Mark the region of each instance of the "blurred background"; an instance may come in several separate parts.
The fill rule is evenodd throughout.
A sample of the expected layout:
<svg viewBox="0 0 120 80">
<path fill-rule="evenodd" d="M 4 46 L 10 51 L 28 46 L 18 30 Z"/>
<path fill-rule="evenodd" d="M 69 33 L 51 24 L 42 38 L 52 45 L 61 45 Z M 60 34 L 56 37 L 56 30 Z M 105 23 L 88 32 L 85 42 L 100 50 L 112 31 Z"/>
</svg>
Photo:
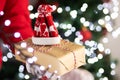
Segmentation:
<svg viewBox="0 0 120 80">
<path fill-rule="evenodd" d="M 118 16 L 114 21 L 115 26 L 114 24 L 114 29 L 113 33 L 116 33 L 118 30 L 118 34 L 114 34 L 110 33 L 107 34 L 107 37 L 109 41 L 109 43 L 105 44 L 105 45 L 106 48 L 110 48 L 112 54 L 111 55 L 113 59 L 117 59 L 118 61 L 118 63 L 115 70 L 116 72 L 116 74 L 117 80 L 120 80 L 120 72 L 119 74 L 120 70 L 120 56 L 119 58 L 120 52 L 119 53 L 120 49 L 119 51 L 120 41 L 120 33 L 119 35 L 120 29 L 120 23 L 119 25 L 120 19 L 120 13 L 118 13 Z M 119 9 L 118 10 L 120 11 L 120 4 L 118 7 Z M 119 2 L 118 5 L 120 2 L 120 0 L 117 1 Z M 115 35 L 114 37 L 112 36 Z"/>
<path fill-rule="evenodd" d="M 53 17 L 56 27 L 57 27 L 60 34 L 63 39 L 67 39 L 80 45 L 84 45 L 86 48 L 86 62 L 87 64 L 81 67 L 79 67 L 88 71 L 94 76 L 95 80 L 120 80 L 120 66 L 119 61 L 120 63 L 119 53 L 119 49 L 120 41 L 119 43 L 120 37 L 120 12 L 119 14 L 120 7 L 119 2 L 120 4 L 120 0 L 63 0 L 47 0 L 48 3 L 56 5 L 57 8 L 55 12 L 53 12 Z M 7 49 L 7 45 L 3 44 L 4 49 L 3 50 L 3 64 L 2 69 L 0 72 L 0 79 L 3 80 L 30 80 L 34 77 L 32 75 L 27 73 L 26 69 L 23 63 L 20 62 L 15 60 L 14 55 Z M 34 24 L 38 14 L 37 12 L 37 8 L 40 4 L 40 0 L 29 0 L 30 2 L 30 6 L 29 4 L 28 8 L 30 12 L 30 17 L 32 21 L 32 26 L 34 29 Z M 86 75 L 83 76 L 86 77 Z"/>
</svg>

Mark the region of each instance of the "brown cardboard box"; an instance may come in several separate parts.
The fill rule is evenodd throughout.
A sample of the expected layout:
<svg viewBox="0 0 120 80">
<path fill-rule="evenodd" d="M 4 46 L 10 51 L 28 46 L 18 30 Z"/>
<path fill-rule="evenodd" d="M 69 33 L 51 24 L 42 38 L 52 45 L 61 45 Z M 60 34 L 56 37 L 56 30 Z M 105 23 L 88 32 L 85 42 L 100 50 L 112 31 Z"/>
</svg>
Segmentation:
<svg viewBox="0 0 120 80">
<path fill-rule="evenodd" d="M 16 49 L 16 56 L 15 54 L 16 59 L 20 61 L 25 62 L 26 58 L 34 56 L 38 57 L 37 58 L 37 62 L 36 60 L 35 64 L 42 65 L 46 67 L 48 67 L 48 65 L 52 65 L 52 66 L 49 70 L 49 72 L 54 72 L 56 70 L 58 71 L 58 75 L 62 75 L 70 71 L 75 68 L 77 68 L 85 64 L 86 63 L 85 60 L 85 50 L 84 46 L 81 46 L 69 41 L 63 40 L 61 40 L 61 43 L 57 45 L 41 46 L 34 45 L 31 40 L 26 40 L 25 42 L 27 43 L 27 47 L 26 48 L 22 48 L 20 44 L 22 43 L 19 43 L 15 45 Z M 31 47 L 35 49 L 34 50 L 33 52 L 29 52 L 27 49 Z M 18 54 L 17 53 L 19 52 L 18 51 L 22 53 Z"/>
</svg>

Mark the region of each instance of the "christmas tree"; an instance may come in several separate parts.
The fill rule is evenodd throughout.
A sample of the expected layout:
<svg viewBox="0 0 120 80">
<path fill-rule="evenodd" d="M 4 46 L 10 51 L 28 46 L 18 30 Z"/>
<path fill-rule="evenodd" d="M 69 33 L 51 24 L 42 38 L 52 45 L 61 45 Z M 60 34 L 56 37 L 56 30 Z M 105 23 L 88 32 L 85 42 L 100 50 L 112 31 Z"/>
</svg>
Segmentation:
<svg viewBox="0 0 120 80">
<path fill-rule="evenodd" d="M 104 47 L 104 43 L 107 42 L 107 39 L 103 37 L 107 34 L 105 33 L 107 33 L 112 31 L 113 21 L 117 16 L 116 15 L 117 11 L 111 9 L 115 6 L 115 5 L 117 1 L 115 0 L 112 1 L 108 0 L 65 0 L 64 1 L 60 0 L 50 0 L 46 3 L 55 4 L 57 8 L 57 9 L 53 14 L 55 24 L 58 30 L 60 35 L 63 39 L 67 39 L 78 44 L 83 45 L 86 47 L 86 65 L 85 65 L 81 67 L 89 71 L 94 75 L 95 79 L 96 80 L 115 80 L 114 78 L 115 72 L 114 70 L 116 65 L 114 61 L 111 60 L 110 51 L 109 49 L 105 49 Z M 31 77 L 30 74 L 28 74 L 24 68 L 26 68 L 19 62 L 13 60 L 16 60 L 9 55 L 13 54 L 8 51 L 5 51 L 5 53 L 8 52 L 7 54 L 3 56 L 3 60 L 4 62 L 3 67 L 0 73 L 0 78 L 4 80 L 6 79 L 11 80 L 9 79 L 20 80 L 28 79 Z M 28 8 L 31 12 L 30 17 L 32 20 L 32 25 L 34 26 L 36 18 L 37 12 L 37 8 L 38 6 L 29 5 Z M 10 66 L 9 67 L 7 66 L 13 62 L 16 66 Z M 103 39 L 104 38 L 103 44 L 100 40 Z M 6 45 L 3 46 L 6 47 Z M 10 59 L 10 60 L 7 59 L 11 58 Z M 39 6 L 39 1 L 38 4 Z M 8 75 L 11 74 L 13 75 Z"/>
</svg>

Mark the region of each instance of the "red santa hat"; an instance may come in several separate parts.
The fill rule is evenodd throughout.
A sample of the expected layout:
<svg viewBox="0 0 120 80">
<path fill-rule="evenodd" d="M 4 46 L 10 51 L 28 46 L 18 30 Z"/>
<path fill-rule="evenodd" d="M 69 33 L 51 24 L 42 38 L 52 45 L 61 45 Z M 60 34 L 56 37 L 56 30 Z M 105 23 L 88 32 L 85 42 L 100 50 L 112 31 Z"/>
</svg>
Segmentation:
<svg viewBox="0 0 120 80">
<path fill-rule="evenodd" d="M 37 19 L 36 20 L 34 28 L 34 33 L 35 35 L 32 39 L 33 43 L 39 45 L 50 45 L 59 44 L 60 43 L 60 39 L 57 28 L 55 27 L 52 15 L 51 16 L 51 11 L 52 13 L 55 9 L 54 8 L 56 7 L 47 4 L 43 4 L 38 7 L 38 12 L 39 14 Z"/>
</svg>

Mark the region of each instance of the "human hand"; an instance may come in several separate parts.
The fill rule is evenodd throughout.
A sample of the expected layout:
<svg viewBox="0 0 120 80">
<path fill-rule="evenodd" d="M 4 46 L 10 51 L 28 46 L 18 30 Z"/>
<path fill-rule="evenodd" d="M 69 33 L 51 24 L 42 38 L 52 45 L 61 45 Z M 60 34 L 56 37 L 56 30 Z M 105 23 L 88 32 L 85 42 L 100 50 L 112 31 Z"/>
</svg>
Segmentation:
<svg viewBox="0 0 120 80">
<path fill-rule="evenodd" d="M 51 73 L 48 71 L 51 67 L 51 65 L 47 65 L 49 66 L 45 69 L 45 67 L 44 66 L 40 66 L 35 64 L 30 64 L 30 63 L 26 61 L 26 68 L 28 72 L 32 74 L 32 75 L 36 77 L 35 80 L 59 80 L 60 77 L 56 75 L 57 72 L 56 71 Z"/>
</svg>

